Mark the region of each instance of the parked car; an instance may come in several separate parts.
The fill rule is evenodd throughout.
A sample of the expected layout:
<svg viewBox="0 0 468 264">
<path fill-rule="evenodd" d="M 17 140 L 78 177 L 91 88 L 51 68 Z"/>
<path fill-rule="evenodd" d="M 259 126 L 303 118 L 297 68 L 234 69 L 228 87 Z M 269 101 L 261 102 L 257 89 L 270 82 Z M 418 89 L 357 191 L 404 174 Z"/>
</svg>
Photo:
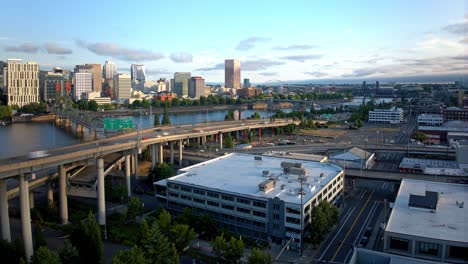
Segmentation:
<svg viewBox="0 0 468 264">
<path fill-rule="evenodd" d="M 30 159 L 34 159 L 44 157 L 49 156 L 48 152 L 44 150 L 41 150 L 37 151 L 33 151 L 28 154 L 28 158 Z"/>
</svg>

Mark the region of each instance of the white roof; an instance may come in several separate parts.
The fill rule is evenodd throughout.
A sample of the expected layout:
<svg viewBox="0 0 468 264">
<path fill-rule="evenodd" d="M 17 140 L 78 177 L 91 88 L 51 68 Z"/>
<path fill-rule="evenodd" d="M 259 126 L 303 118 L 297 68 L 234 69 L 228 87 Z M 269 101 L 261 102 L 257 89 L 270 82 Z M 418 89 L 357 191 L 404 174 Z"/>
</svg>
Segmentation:
<svg viewBox="0 0 468 264">
<path fill-rule="evenodd" d="M 260 198 L 272 198 L 277 197 L 282 200 L 290 203 L 301 204 L 299 192 L 301 185 L 297 175 L 288 174 L 284 174 L 281 165 L 281 161 L 296 162 L 302 162 L 304 168 L 305 168 L 308 179 L 303 182 L 303 186 L 305 193 L 303 196 L 304 203 L 313 197 L 319 190 L 342 172 L 342 168 L 333 164 L 310 161 L 301 161 L 294 159 L 281 158 L 277 157 L 261 156 L 263 160 L 255 160 L 255 155 L 236 153 L 232 153 L 227 155 L 179 170 L 180 174 L 168 179 L 168 182 L 176 182 L 188 185 L 198 186 L 229 193 Z M 270 178 L 263 176 L 263 170 L 268 170 L 271 176 L 276 176 L 277 178 L 275 187 L 266 192 L 260 191 L 258 185 Z M 319 177 L 323 172 L 323 178 Z"/>
<path fill-rule="evenodd" d="M 468 185 L 446 183 L 403 179 L 401 183 L 399 192 L 386 228 L 386 232 L 389 232 L 421 237 L 450 241 L 454 241 L 468 243 L 468 222 L 466 218 L 468 214 L 468 204 L 460 208 L 455 202 L 468 202 Z M 408 205 L 410 194 L 419 195 L 425 195 L 426 191 L 438 192 L 439 194 L 437 209 L 433 212 L 423 209 L 410 208 Z"/>
<path fill-rule="evenodd" d="M 344 152 L 343 152 L 330 156 L 330 159 L 339 160 L 358 161 L 362 159 L 369 159 L 372 155 L 373 153 L 368 152 L 364 150 L 360 149 L 356 147 L 354 147 L 350 149 Z"/>
</svg>

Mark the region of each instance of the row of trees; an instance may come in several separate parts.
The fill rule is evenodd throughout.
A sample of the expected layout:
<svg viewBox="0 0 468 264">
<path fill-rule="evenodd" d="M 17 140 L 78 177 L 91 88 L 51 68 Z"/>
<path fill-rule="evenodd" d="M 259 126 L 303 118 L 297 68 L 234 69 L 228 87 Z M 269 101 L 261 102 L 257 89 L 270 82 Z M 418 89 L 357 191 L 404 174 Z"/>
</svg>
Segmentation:
<svg viewBox="0 0 468 264">
<path fill-rule="evenodd" d="M 170 125 L 171 123 L 169 116 L 168 110 L 166 106 L 164 109 L 163 116 L 161 121 L 160 123 L 160 118 L 158 113 L 155 113 L 154 118 L 154 125 L 155 127 L 161 125 Z"/>
<path fill-rule="evenodd" d="M 4 105 L 0 105 L 0 120 L 4 120 L 8 119 L 12 117 L 12 107 L 10 106 Z"/>
<path fill-rule="evenodd" d="M 337 207 L 331 204 L 325 200 L 322 200 L 317 206 L 313 207 L 311 214 L 311 225 L 310 232 L 306 236 L 305 240 L 314 245 L 320 244 L 323 240 L 325 236 L 334 225 L 338 223 L 339 217 L 339 212 Z"/>
</svg>

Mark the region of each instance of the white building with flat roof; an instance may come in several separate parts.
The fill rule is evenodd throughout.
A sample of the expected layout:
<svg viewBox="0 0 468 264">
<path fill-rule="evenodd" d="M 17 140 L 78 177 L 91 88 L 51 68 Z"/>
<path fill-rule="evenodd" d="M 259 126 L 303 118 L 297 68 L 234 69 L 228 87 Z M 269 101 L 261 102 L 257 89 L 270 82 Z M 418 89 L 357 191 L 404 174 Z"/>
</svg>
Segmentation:
<svg viewBox="0 0 468 264">
<path fill-rule="evenodd" d="M 157 198 L 166 203 L 168 211 L 178 214 L 188 207 L 192 208 L 196 214 L 208 214 L 222 227 L 234 233 L 257 240 L 268 241 L 269 236 L 275 243 L 282 243 L 294 238 L 296 242 L 291 246 L 297 249 L 300 244 L 301 233 L 310 225 L 312 207 L 316 206 L 320 201 L 325 200 L 333 203 L 342 192 L 344 173 L 342 168 L 334 164 L 267 156 L 258 156 L 246 154 L 233 153 L 179 170 L 178 175 L 155 183 Z"/>
<path fill-rule="evenodd" d="M 35 62 L 30 62 L 22 63 L 22 59 L 8 59 L 7 61 L 4 79 L 5 80 L 7 95 L 7 104 L 11 106 L 16 105 L 20 107 L 35 102 L 39 102 L 39 65 Z"/>
<path fill-rule="evenodd" d="M 85 100 L 89 101 L 94 100 L 98 105 L 111 104 L 111 98 L 109 97 L 101 97 L 101 93 L 99 92 L 88 92 L 84 94 L 83 95 L 82 99 Z"/>
<path fill-rule="evenodd" d="M 75 83 L 74 94 L 73 96 L 75 101 L 78 101 L 82 99 L 82 97 L 85 93 L 93 91 L 93 77 L 92 73 L 88 72 L 82 73 L 84 72 L 77 72 L 79 73 L 75 73 L 75 79 L 74 77 Z"/>
<path fill-rule="evenodd" d="M 463 206 L 468 199 L 468 185 L 403 179 L 384 233 L 384 251 L 397 254 L 430 260 L 454 263 L 468 263 L 468 207 Z"/>
<path fill-rule="evenodd" d="M 418 126 L 441 126 L 443 123 L 443 118 L 441 114 L 419 114 L 418 117 Z"/>
<path fill-rule="evenodd" d="M 369 111 L 369 116 L 368 121 L 371 123 L 380 123 L 395 124 L 399 124 L 404 121 L 403 120 L 403 109 L 399 108 L 394 108 L 390 109 L 376 109 L 372 111 Z"/>
</svg>

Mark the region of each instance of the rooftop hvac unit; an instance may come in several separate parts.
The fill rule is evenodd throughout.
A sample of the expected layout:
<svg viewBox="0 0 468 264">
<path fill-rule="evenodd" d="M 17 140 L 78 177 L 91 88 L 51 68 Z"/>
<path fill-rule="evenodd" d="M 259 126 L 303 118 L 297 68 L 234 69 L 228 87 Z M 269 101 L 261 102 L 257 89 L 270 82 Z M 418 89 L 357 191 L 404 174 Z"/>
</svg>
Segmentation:
<svg viewBox="0 0 468 264">
<path fill-rule="evenodd" d="M 271 175 L 270 174 L 270 171 L 268 170 L 264 170 L 262 173 L 264 177 L 267 176 Z"/>
<path fill-rule="evenodd" d="M 254 160 L 262 160 L 262 157 L 260 156 L 256 156 L 255 155 Z"/>
<path fill-rule="evenodd" d="M 281 190 L 284 190 L 286 186 L 287 185 L 283 184 L 281 186 Z"/>
<path fill-rule="evenodd" d="M 292 162 L 283 161 L 282 163 L 281 161 L 281 166 L 282 168 L 293 167 L 298 167 L 298 168 L 302 167 L 302 163 L 298 163 Z"/>
<path fill-rule="evenodd" d="M 288 173 L 291 174 L 303 176 L 307 175 L 306 174 L 306 170 L 304 168 L 290 167 L 292 168 L 288 168 Z"/>
</svg>

